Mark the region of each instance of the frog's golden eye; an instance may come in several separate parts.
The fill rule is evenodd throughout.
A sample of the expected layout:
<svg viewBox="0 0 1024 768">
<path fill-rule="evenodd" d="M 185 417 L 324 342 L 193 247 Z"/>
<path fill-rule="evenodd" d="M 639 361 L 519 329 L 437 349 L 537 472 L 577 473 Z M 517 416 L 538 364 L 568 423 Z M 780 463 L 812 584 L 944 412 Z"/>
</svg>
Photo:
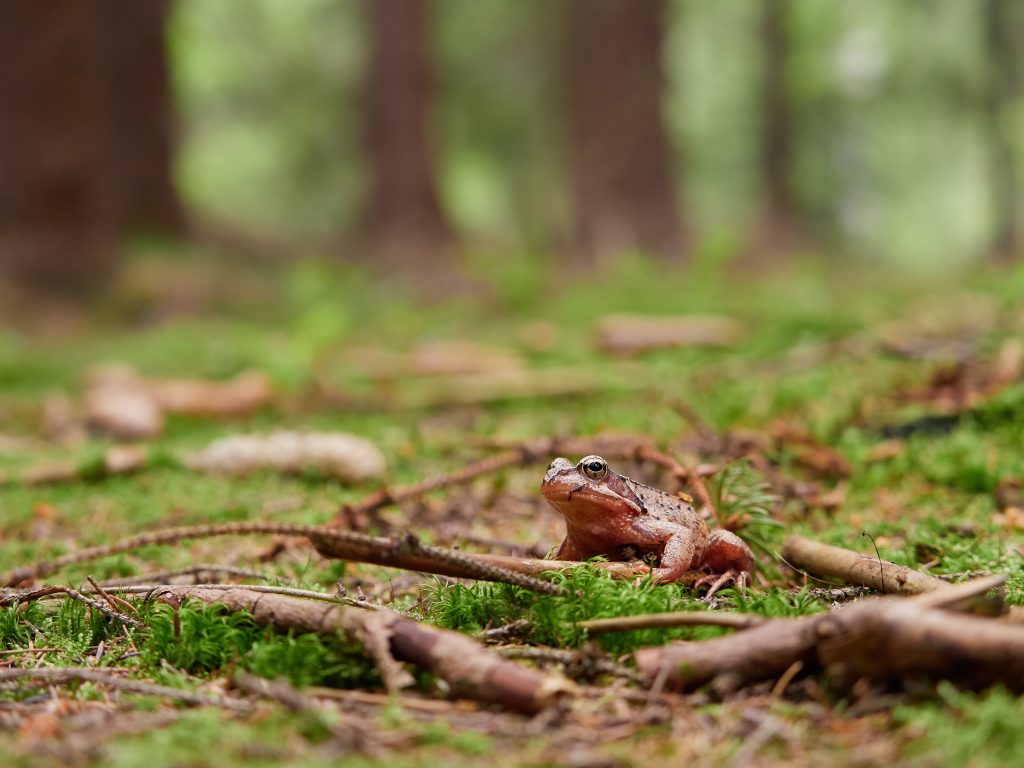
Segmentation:
<svg viewBox="0 0 1024 768">
<path fill-rule="evenodd" d="M 598 456 L 590 455 L 581 460 L 580 466 L 584 474 L 589 478 L 593 480 L 599 480 L 605 477 L 608 472 L 608 464 L 604 459 Z"/>
</svg>

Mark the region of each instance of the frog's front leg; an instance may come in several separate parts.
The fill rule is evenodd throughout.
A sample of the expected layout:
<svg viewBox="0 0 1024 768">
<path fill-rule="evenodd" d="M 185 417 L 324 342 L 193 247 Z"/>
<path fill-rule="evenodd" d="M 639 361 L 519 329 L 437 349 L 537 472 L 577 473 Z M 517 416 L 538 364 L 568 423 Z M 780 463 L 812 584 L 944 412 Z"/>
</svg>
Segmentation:
<svg viewBox="0 0 1024 768">
<path fill-rule="evenodd" d="M 664 583 L 677 581 L 697 566 L 708 535 L 705 530 L 696 530 L 675 524 L 661 523 L 660 521 L 652 526 L 658 534 L 662 534 L 664 542 L 659 565 L 653 572 L 654 581 Z"/>
<path fill-rule="evenodd" d="M 745 586 L 755 564 L 752 550 L 742 539 L 732 532 L 722 529 L 716 529 L 709 536 L 707 548 L 701 566 L 711 572 L 708 576 L 700 578 L 693 586 L 711 585 L 706 597 L 710 597 L 722 587 L 731 582 L 741 589 Z"/>
</svg>

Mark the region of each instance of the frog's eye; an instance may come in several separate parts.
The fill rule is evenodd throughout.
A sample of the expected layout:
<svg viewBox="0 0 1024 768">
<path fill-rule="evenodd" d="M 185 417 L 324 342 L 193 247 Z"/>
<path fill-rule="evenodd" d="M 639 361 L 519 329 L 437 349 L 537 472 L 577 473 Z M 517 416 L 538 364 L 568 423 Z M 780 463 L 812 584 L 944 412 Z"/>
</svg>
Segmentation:
<svg viewBox="0 0 1024 768">
<path fill-rule="evenodd" d="M 608 472 L 608 464 L 604 459 L 598 456 L 586 456 L 580 463 L 583 473 L 589 478 L 593 480 L 599 480 L 606 476 Z"/>
</svg>

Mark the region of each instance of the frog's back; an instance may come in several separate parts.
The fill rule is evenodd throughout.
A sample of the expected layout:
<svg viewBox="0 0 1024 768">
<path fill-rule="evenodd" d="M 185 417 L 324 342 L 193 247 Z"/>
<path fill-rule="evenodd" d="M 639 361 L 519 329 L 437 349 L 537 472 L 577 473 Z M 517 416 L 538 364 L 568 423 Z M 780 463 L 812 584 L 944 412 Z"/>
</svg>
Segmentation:
<svg viewBox="0 0 1024 768">
<path fill-rule="evenodd" d="M 666 493 L 660 490 L 629 479 L 631 487 L 644 504 L 648 514 L 655 518 L 677 523 L 689 527 L 697 520 L 698 516 L 692 505 L 675 496 Z"/>
</svg>

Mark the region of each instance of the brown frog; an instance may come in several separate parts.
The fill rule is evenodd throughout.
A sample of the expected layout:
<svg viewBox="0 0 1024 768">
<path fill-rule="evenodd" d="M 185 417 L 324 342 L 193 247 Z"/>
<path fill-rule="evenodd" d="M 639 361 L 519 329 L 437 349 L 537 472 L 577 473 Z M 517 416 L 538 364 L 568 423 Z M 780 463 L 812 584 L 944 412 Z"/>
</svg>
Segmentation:
<svg viewBox="0 0 1024 768">
<path fill-rule="evenodd" d="M 753 553 L 745 542 L 733 533 L 718 528 L 711 533 L 692 505 L 682 499 L 615 473 L 601 456 L 588 455 L 575 465 L 565 458 L 556 458 L 549 466 L 541 487 L 542 495 L 566 519 L 567 535 L 554 555 L 556 559 L 583 560 L 596 556 L 617 560 L 629 559 L 627 551 L 640 558 L 657 557 L 658 563 L 653 572 L 654 579 L 663 582 L 675 581 L 691 570 L 705 570 L 716 575 L 701 579 L 699 583 L 713 583 L 711 593 L 730 581 L 742 586 L 754 566 Z"/>
</svg>

